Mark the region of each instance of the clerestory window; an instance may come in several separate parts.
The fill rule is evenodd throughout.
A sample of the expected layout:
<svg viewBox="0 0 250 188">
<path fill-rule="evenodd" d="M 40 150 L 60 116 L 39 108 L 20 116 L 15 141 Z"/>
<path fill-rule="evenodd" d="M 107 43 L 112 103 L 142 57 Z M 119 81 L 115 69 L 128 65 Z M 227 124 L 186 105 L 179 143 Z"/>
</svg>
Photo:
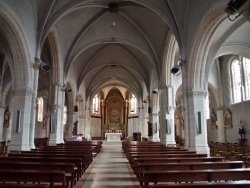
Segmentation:
<svg viewBox="0 0 250 188">
<path fill-rule="evenodd" d="M 241 102 L 250 99 L 250 60 L 244 57 L 239 57 L 238 59 L 234 59 L 231 64 L 231 80 L 232 98 L 232 102 L 235 103 Z"/>
</svg>

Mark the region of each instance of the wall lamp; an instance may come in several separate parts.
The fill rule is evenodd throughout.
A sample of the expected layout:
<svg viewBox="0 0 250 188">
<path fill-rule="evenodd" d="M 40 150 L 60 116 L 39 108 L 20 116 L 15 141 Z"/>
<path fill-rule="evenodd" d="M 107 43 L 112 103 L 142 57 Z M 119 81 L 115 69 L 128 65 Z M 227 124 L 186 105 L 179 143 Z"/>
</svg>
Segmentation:
<svg viewBox="0 0 250 188">
<path fill-rule="evenodd" d="M 50 66 L 46 63 L 42 61 L 40 66 L 43 71 L 47 73 L 48 72 L 50 71 Z"/>
<path fill-rule="evenodd" d="M 228 3 L 226 8 L 225 11 L 227 14 L 229 20 L 232 21 L 233 21 L 242 14 L 245 9 L 244 9 L 240 11 L 240 8 L 245 4 L 247 0 L 230 0 L 230 2 Z M 236 18 L 232 19 L 228 16 L 233 15 L 237 12 L 240 12 L 234 17 Z"/>
<path fill-rule="evenodd" d="M 154 89 L 152 92 L 152 93 L 157 94 L 158 93 L 158 89 Z"/>
</svg>

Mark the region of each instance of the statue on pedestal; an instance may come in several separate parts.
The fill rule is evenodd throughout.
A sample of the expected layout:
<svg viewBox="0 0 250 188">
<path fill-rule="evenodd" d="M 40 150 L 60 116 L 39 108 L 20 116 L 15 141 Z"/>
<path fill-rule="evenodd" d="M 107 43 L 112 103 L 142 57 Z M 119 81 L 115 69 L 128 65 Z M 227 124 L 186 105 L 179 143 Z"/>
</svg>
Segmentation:
<svg viewBox="0 0 250 188">
<path fill-rule="evenodd" d="M 240 138 L 244 138 L 245 134 L 245 130 L 243 126 L 243 122 L 244 121 L 240 120 L 239 129 Z"/>
</svg>

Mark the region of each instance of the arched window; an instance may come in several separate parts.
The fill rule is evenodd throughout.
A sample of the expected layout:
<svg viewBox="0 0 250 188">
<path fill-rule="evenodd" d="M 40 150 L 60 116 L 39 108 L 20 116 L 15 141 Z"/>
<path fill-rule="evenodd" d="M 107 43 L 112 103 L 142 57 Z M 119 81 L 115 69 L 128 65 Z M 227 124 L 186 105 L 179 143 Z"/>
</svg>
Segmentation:
<svg viewBox="0 0 250 188">
<path fill-rule="evenodd" d="M 132 114 L 136 114 L 137 112 L 137 100 L 135 96 L 135 95 L 132 94 L 131 96 L 130 103 L 130 113 Z"/>
<path fill-rule="evenodd" d="M 37 117 L 37 121 L 42 122 L 43 120 L 43 114 L 44 102 L 42 97 L 39 97 L 38 100 L 38 110 L 37 114 L 38 112 Z"/>
<path fill-rule="evenodd" d="M 65 125 L 67 122 L 67 106 L 64 106 L 63 119 L 63 124 Z"/>
<path fill-rule="evenodd" d="M 99 101 L 99 96 L 97 93 L 93 99 L 92 104 L 93 102 L 93 107 L 92 105 L 93 109 L 92 112 L 95 113 L 99 113 L 99 103 L 100 99 Z"/>
<path fill-rule="evenodd" d="M 242 102 L 242 101 L 250 99 L 250 60 L 246 58 L 242 57 L 238 58 L 240 59 L 235 59 L 232 61 L 231 68 L 231 74 L 232 92 L 232 99 L 233 103 Z"/>
<path fill-rule="evenodd" d="M 250 60 L 246 58 L 243 58 L 243 68 L 244 72 L 245 84 L 245 89 L 246 99 L 250 99 Z"/>
</svg>

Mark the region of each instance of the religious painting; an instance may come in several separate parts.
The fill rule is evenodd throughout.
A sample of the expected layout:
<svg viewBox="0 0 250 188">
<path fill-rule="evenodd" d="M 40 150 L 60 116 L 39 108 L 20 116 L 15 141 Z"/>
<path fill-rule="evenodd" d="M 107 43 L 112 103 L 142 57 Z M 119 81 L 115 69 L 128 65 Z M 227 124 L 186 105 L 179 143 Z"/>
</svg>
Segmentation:
<svg viewBox="0 0 250 188">
<path fill-rule="evenodd" d="M 225 128 L 232 128 L 233 127 L 232 122 L 232 113 L 230 109 L 228 108 L 227 107 L 224 111 L 224 124 Z"/>
<path fill-rule="evenodd" d="M 8 109 L 5 111 L 4 118 L 4 127 L 9 127 L 10 118 L 11 114 L 9 110 Z"/>
<path fill-rule="evenodd" d="M 108 122 L 113 123 L 120 123 L 120 110 L 117 108 L 111 108 L 110 111 L 110 121 Z"/>
<path fill-rule="evenodd" d="M 152 123 L 148 122 L 147 121 L 148 125 L 148 136 L 153 136 L 153 130 Z"/>
<path fill-rule="evenodd" d="M 217 128 L 217 116 L 215 112 L 214 113 L 214 109 L 213 108 L 211 113 L 210 113 L 211 127 L 212 129 Z"/>
<path fill-rule="evenodd" d="M 43 128 L 44 130 L 47 126 L 47 118 L 45 116 L 43 119 Z"/>
</svg>

